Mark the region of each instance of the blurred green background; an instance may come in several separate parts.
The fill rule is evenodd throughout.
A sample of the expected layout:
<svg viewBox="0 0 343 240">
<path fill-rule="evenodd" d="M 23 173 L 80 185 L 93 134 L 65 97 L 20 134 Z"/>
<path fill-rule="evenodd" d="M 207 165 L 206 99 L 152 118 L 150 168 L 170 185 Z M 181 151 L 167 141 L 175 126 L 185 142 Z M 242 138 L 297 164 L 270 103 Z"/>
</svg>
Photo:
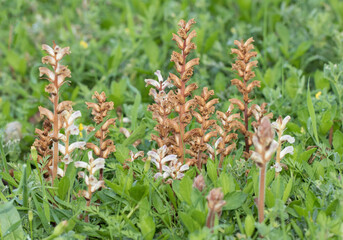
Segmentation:
<svg viewBox="0 0 343 240">
<path fill-rule="evenodd" d="M 329 80 L 325 78 L 323 70 L 325 63 L 340 63 L 343 55 L 343 2 L 336 0 L 283 1 L 229 0 L 186 0 L 182 1 L 166 0 L 89 1 L 85 0 L 62 1 L 34 0 L 0 0 L 0 129 L 4 130 L 8 122 L 18 121 L 23 125 L 21 149 L 27 149 L 33 141 L 35 127 L 40 127 L 36 108 L 40 105 L 51 107 L 48 96 L 43 90 L 48 81 L 39 79 L 38 67 L 42 66 L 41 59 L 44 55 L 40 45 L 46 43 L 51 45 L 53 40 L 62 47 L 70 46 L 72 54 L 64 58 L 64 64 L 69 65 L 72 75 L 69 86 L 63 86 L 62 99 L 75 101 L 75 109 L 87 113 L 84 101 L 91 101 L 91 96 L 94 91 L 104 91 L 115 104 L 123 110 L 124 114 L 128 112 L 135 98 L 134 86 L 142 95 L 141 112 L 151 100 L 144 85 L 144 78 L 157 78 L 152 74 L 159 68 L 166 79 L 168 72 L 175 70 L 169 60 L 172 51 L 176 49 L 175 43 L 171 40 L 173 32 L 177 31 L 177 24 L 180 19 L 196 18 L 197 23 L 194 28 L 197 32 L 196 42 L 197 48 L 193 54 L 200 57 L 200 65 L 195 68 L 195 74 L 192 81 L 215 90 L 221 101 L 217 108 L 224 109 L 228 106 L 228 99 L 236 95 L 237 91 L 229 84 L 234 75 L 231 70 L 232 57 L 229 53 L 235 39 L 239 40 L 254 37 L 258 56 L 259 66 L 256 70 L 257 79 L 262 81 L 262 89 L 255 92 L 261 100 L 267 101 L 275 116 L 289 114 L 298 118 L 296 122 L 305 126 L 308 116 L 307 107 L 303 104 L 308 80 L 312 90 L 323 98 L 330 89 Z M 89 117 L 85 113 L 83 122 L 90 122 Z"/>
</svg>

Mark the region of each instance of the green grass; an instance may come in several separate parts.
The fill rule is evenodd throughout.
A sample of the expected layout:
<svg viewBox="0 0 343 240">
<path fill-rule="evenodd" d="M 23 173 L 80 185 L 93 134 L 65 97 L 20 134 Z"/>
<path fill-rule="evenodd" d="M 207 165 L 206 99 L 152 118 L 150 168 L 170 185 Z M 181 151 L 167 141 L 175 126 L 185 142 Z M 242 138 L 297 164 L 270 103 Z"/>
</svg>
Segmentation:
<svg viewBox="0 0 343 240">
<path fill-rule="evenodd" d="M 18 120 L 22 125 L 20 142 L 5 144 L 1 148 L 0 179 L 7 181 L 9 186 L 0 181 L 0 234 L 5 240 L 32 234 L 33 240 L 62 235 L 58 239 L 113 239 L 186 239 L 232 239 L 242 235 L 256 239 L 261 235 L 271 239 L 341 239 L 343 235 L 343 188 L 342 173 L 343 135 L 342 131 L 343 61 L 343 3 L 337 0 L 289 1 L 218 0 L 206 1 L 138 0 L 116 1 L 19 1 L 0 0 L 0 127 L 1 139 L 5 138 L 6 124 Z M 287 133 L 295 137 L 294 154 L 283 159 L 289 170 L 281 172 L 280 178 L 274 180 L 274 169 L 269 169 L 267 173 L 266 206 L 266 222 L 257 224 L 257 211 L 254 201 L 258 194 L 258 169 L 253 163 L 240 160 L 242 151 L 240 141 L 236 151 L 224 161 L 224 170 L 218 177 L 216 173 L 217 162 L 208 162 L 204 173 L 207 185 L 206 192 L 215 187 L 222 187 L 227 203 L 213 231 L 204 227 L 207 213 L 206 196 L 191 187 L 196 170 L 192 168 L 181 181 L 174 181 L 171 186 L 154 181 L 150 166 L 142 162 L 134 162 L 129 171 L 121 166 L 131 150 L 137 150 L 130 145 L 139 138 L 143 141 L 138 150 L 148 151 L 157 146 L 149 140 L 155 123 L 146 109 L 151 100 L 143 79 L 156 77 L 152 74 L 159 68 L 166 79 L 169 72 L 175 72 L 169 58 L 175 47 L 171 34 L 177 30 L 177 24 L 180 19 L 196 18 L 197 23 L 194 28 L 198 32 L 195 41 L 197 48 L 193 54 L 200 58 L 200 65 L 196 67 L 193 79 L 201 88 L 208 85 L 220 100 L 216 110 L 227 111 L 229 99 L 240 95 L 230 82 L 235 75 L 230 68 L 235 56 L 228 54 L 234 40 L 254 38 L 259 62 L 256 79 L 261 81 L 262 88 L 255 91 L 257 103 L 267 102 L 269 111 L 274 113 L 274 117 L 291 115 Z M 44 89 L 48 81 L 39 79 L 38 67 L 43 65 L 40 60 L 43 55 L 41 44 L 46 43 L 51 45 L 53 40 L 60 46 L 70 46 L 73 53 L 62 60 L 71 70 L 70 86 L 63 86 L 61 99 L 74 101 L 74 109 L 84 113 L 80 123 L 91 125 L 90 110 L 86 109 L 85 101 L 90 101 L 94 91 L 104 91 L 115 104 L 116 111 L 122 111 L 123 116 L 131 119 L 131 124 L 125 123 L 110 131 L 110 135 L 117 146 L 117 151 L 106 164 L 105 175 L 107 188 L 95 194 L 92 207 L 86 209 L 84 199 L 76 196 L 84 184 L 76 178 L 76 169 L 71 169 L 67 174 L 68 180 L 56 181 L 54 188 L 44 181 L 30 157 L 30 147 L 34 140 L 34 129 L 41 127 L 37 106 L 51 106 Z M 128 141 L 119 131 L 119 127 L 125 127 L 134 133 Z M 89 211 L 91 223 L 84 223 L 79 215 Z M 13 213 L 13 219 L 6 221 L 4 213 Z M 32 211 L 34 216 L 31 223 L 27 211 Z M 14 169 L 14 180 L 9 174 L 8 169 Z M 69 226 L 57 225 L 67 219 Z M 77 158 L 88 158 L 80 152 Z M 84 133 L 83 139 L 92 138 Z"/>
</svg>

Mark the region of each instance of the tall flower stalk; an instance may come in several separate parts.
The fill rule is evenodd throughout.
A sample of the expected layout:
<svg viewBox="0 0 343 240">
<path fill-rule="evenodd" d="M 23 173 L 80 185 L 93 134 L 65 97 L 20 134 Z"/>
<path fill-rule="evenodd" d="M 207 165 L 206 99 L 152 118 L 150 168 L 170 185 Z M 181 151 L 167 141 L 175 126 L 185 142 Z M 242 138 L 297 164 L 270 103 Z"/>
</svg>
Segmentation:
<svg viewBox="0 0 343 240">
<path fill-rule="evenodd" d="M 189 136 L 196 134 L 193 132 L 186 132 L 186 126 L 191 122 L 192 118 L 191 110 L 196 103 L 194 99 L 187 100 L 193 91 L 199 87 L 195 83 L 187 85 L 193 74 L 193 67 L 199 64 L 199 58 L 196 58 L 186 61 L 192 49 L 196 49 L 196 45 L 191 41 L 196 35 L 195 29 L 190 33 L 191 26 L 196 22 L 193 18 L 186 23 L 184 20 L 180 20 L 179 25 L 180 27 L 177 34 L 173 34 L 173 38 L 181 52 L 177 52 L 173 51 L 171 58 L 171 61 L 175 63 L 175 66 L 178 76 L 170 73 L 169 77 L 173 82 L 173 84 L 177 89 L 174 100 L 174 109 L 178 116 L 172 120 L 171 126 L 173 127 L 174 137 L 172 149 L 178 155 L 180 163 L 184 164 L 186 160 L 185 153 L 186 148 L 185 144 L 190 140 Z"/>
<path fill-rule="evenodd" d="M 64 56 L 70 54 L 70 47 L 61 48 L 53 42 L 53 48 L 45 44 L 42 45 L 42 49 L 46 51 L 48 55 L 42 58 L 42 63 L 50 65 L 52 68 L 52 70 L 46 67 L 40 67 L 39 69 L 41 78 L 44 74 L 50 83 L 46 86 L 45 91 L 50 94 L 50 100 L 53 104 L 53 112 L 43 107 L 39 107 L 40 114 L 46 116 L 52 124 L 53 128 L 53 132 L 52 136 L 53 146 L 52 171 L 52 185 L 57 175 L 59 156 L 58 146 L 59 138 L 59 132 L 62 125 L 61 118 L 60 114 L 65 110 L 70 109 L 70 102 L 68 101 L 59 103 L 59 90 L 62 85 L 66 82 L 64 78 L 71 77 L 71 73 L 67 66 L 61 65 L 60 62 Z"/>
<path fill-rule="evenodd" d="M 258 204 L 258 217 L 260 223 L 264 221 L 264 212 L 265 190 L 266 169 L 268 163 L 271 159 L 273 154 L 276 150 L 279 144 L 274 140 L 274 131 L 272 128 L 270 121 L 268 117 L 263 117 L 260 125 L 257 130 L 257 132 L 253 135 L 252 139 L 255 149 L 252 153 L 251 158 L 255 161 L 256 165 L 260 168 L 259 191 Z"/>
</svg>

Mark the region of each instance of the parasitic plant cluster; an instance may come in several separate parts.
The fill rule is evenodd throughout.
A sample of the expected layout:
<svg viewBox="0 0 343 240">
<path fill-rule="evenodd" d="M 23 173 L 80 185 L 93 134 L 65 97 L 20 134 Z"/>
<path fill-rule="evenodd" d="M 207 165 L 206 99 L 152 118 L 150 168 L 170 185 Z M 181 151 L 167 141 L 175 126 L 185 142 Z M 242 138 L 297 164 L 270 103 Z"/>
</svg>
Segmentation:
<svg viewBox="0 0 343 240">
<path fill-rule="evenodd" d="M 180 20 L 177 34 L 173 34 L 173 39 L 180 51 L 172 51 L 171 60 L 175 64 L 176 74 L 170 73 L 168 79 L 164 80 L 159 69 L 155 73 L 158 80 L 146 79 L 146 86 L 152 86 L 149 93 L 155 102 L 147 108 L 152 112 L 152 118 L 156 120 L 155 133 L 151 135 L 151 140 L 156 141 L 157 148 L 147 152 L 148 161 L 144 167 L 149 165 L 151 161 L 157 170 L 154 175 L 155 179 L 162 178 L 162 182 L 169 184 L 184 177 L 186 171 L 193 167 L 198 173 L 192 185 L 205 195 L 206 186 L 203 171 L 203 166 L 209 158 L 215 161 L 219 159 L 219 168 L 221 168 L 225 157 L 234 152 L 240 136 L 237 131 L 242 133 L 245 145 L 243 155 L 245 159 L 251 158 L 260 169 L 260 176 L 258 206 L 259 223 L 264 221 L 264 202 L 266 175 L 267 166 L 276 151 L 276 161 L 274 166 L 277 177 L 281 170 L 281 159 L 288 153 L 293 154 L 293 146 L 288 146 L 282 150 L 282 146 L 284 142 L 294 143 L 294 138 L 288 135 L 283 135 L 290 117 L 284 118 L 280 117 L 271 124 L 272 113 L 268 113 L 266 102 L 260 105 L 252 104 L 251 93 L 256 87 L 260 87 L 260 81 L 254 80 L 255 75 L 253 68 L 257 66 L 257 61 L 252 59 L 258 54 L 253 51 L 253 37 L 245 41 L 234 41 L 237 48 L 231 49 L 231 53 L 236 54 L 237 58 L 231 68 L 238 73 L 238 78 L 231 80 L 231 84 L 236 86 L 238 90 L 242 95 L 242 99 L 235 98 L 229 99 L 230 105 L 226 112 L 216 111 L 215 107 L 219 102 L 218 98 L 214 98 L 214 91 L 204 87 L 199 95 L 194 96 L 194 91 L 199 87 L 195 82 L 190 84 L 194 66 L 199 65 L 199 58 L 189 59 L 191 51 L 197 48 L 193 41 L 197 31 L 190 29 L 195 22 L 192 18 L 187 22 Z M 109 128 L 115 125 L 116 118 L 110 118 L 109 113 L 114 107 L 114 103 L 106 100 L 105 91 L 100 94 L 96 91 L 92 97 L 98 102 L 86 102 L 87 107 L 92 110 L 93 119 L 95 123 L 94 127 L 87 127 L 88 132 L 93 131 L 97 143 L 79 141 L 75 140 L 81 133 L 75 122 L 81 116 L 81 112 L 73 110 L 71 101 L 59 101 L 60 88 L 72 74 L 67 66 L 63 66 L 60 62 L 65 55 L 70 54 L 69 47 L 61 48 L 54 43 L 52 47 L 44 44 L 42 49 L 47 52 L 48 56 L 43 57 L 42 62 L 52 67 L 40 67 L 40 77 L 45 76 L 50 82 L 45 89 L 50 95 L 50 100 L 53 104 L 53 111 L 39 106 L 40 115 L 46 117 L 43 126 L 43 130 L 35 129 L 38 136 L 34 143 L 38 156 L 38 160 L 41 164 L 47 178 L 51 177 L 52 185 L 55 178 L 65 176 L 68 167 L 73 161 L 73 153 L 75 149 L 88 149 L 88 162 L 78 161 L 74 162 L 75 167 L 86 169 L 78 173 L 79 178 L 83 178 L 87 189 L 80 192 L 88 207 L 91 205 L 92 197 L 97 190 L 105 188 L 104 169 L 107 158 L 117 149 L 109 135 Z M 207 198 L 208 214 L 206 224 L 210 229 L 214 227 L 216 217 L 220 218 L 222 209 L 225 204 L 224 195 L 220 188 L 215 188 L 209 192 Z M 143 151 L 130 151 L 123 165 L 124 172 L 135 163 L 138 158 L 145 160 Z M 130 130 L 122 127 L 118 130 L 128 138 L 131 134 Z M 132 146 L 137 147 L 143 140 L 137 139 Z M 89 222 L 87 213 L 84 221 Z M 277 142 L 273 139 L 277 132 Z M 121 116 L 119 110 L 116 115 Z M 254 149 L 250 150 L 253 144 Z"/>
<path fill-rule="evenodd" d="M 113 102 L 106 102 L 106 96 L 104 91 L 100 94 L 96 91 L 92 98 L 97 99 L 98 103 L 86 102 L 88 108 L 92 108 L 92 114 L 94 117 L 94 122 L 98 125 L 96 126 L 102 125 L 99 130 L 95 133 L 95 137 L 100 141 L 98 146 L 93 143 L 86 143 L 86 147 L 93 150 L 94 154 L 100 158 L 107 159 L 110 154 L 116 150 L 115 146 L 112 140 L 107 138 L 108 133 L 109 131 L 109 127 L 114 124 L 116 120 L 115 118 L 105 119 L 108 115 L 108 111 L 112 110 L 114 105 Z M 103 167 L 100 170 L 100 175 L 99 179 L 102 180 L 103 178 Z"/>
</svg>

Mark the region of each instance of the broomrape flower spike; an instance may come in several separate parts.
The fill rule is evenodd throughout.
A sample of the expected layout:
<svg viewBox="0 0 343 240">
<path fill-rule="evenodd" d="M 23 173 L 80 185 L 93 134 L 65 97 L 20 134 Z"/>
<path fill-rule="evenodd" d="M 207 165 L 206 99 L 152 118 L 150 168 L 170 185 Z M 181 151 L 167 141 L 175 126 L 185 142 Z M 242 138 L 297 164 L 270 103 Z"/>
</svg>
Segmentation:
<svg viewBox="0 0 343 240">
<path fill-rule="evenodd" d="M 112 140 L 106 139 L 109 131 L 109 127 L 115 124 L 116 118 L 107 119 L 105 123 L 103 122 L 109 111 L 113 109 L 114 103 L 112 102 L 106 102 L 106 96 L 104 91 L 100 95 L 96 90 L 92 98 L 97 99 L 98 103 L 86 102 L 87 107 L 92 109 L 92 114 L 94 117 L 94 122 L 98 125 L 103 123 L 100 129 L 95 133 L 95 137 L 99 140 L 99 147 L 93 143 L 87 143 L 86 146 L 88 149 L 92 149 L 96 156 L 101 157 L 99 158 L 107 159 L 109 155 L 116 150 L 115 146 Z M 100 169 L 100 174 L 99 179 L 102 180 L 103 178 L 103 169 Z"/>
<path fill-rule="evenodd" d="M 171 142 L 169 134 L 172 128 L 170 125 L 171 123 L 168 117 L 171 114 L 173 106 L 171 99 L 172 92 L 166 93 L 166 89 L 173 86 L 168 78 L 166 81 L 164 81 L 160 71 L 158 70 L 154 73 L 158 77 L 158 81 L 151 79 L 145 79 L 146 86 L 150 85 L 154 87 L 150 89 L 149 95 L 151 95 L 156 103 L 148 106 L 148 110 L 152 112 L 152 118 L 157 121 L 157 126 L 156 124 L 155 129 L 159 134 L 157 135 L 151 134 L 151 139 L 157 142 L 159 148 L 165 145 L 170 146 Z"/>
<path fill-rule="evenodd" d="M 259 223 L 263 222 L 264 218 L 264 207 L 265 189 L 265 185 L 266 167 L 271 158 L 273 154 L 276 150 L 279 144 L 274 140 L 274 131 L 271 125 L 269 118 L 265 116 L 262 118 L 261 123 L 257 130 L 257 132 L 253 135 L 252 139 L 255 149 L 252 153 L 251 157 L 255 162 L 260 169 L 259 195 L 258 200 L 258 209 Z"/>
<path fill-rule="evenodd" d="M 52 68 L 52 70 L 46 67 L 39 67 L 40 77 L 46 76 L 44 77 L 51 83 L 46 86 L 45 91 L 50 94 L 49 100 L 53 103 L 53 112 L 43 107 L 39 107 L 39 111 L 41 116 L 45 115 L 50 122 L 51 122 L 53 129 L 52 137 L 51 138 L 53 142 L 53 155 L 51 164 L 52 166 L 52 184 L 57 175 L 59 158 L 58 150 L 59 132 L 62 126 L 61 113 L 65 110 L 71 110 L 71 101 L 66 101 L 59 103 L 59 90 L 62 85 L 66 82 L 65 79 L 71 77 L 71 73 L 67 66 L 61 65 L 60 61 L 61 61 L 64 56 L 70 54 L 70 47 L 61 48 L 53 42 L 53 46 L 51 47 L 45 44 L 42 45 L 42 49 L 49 55 L 42 58 L 42 63 L 50 65 Z"/>
<path fill-rule="evenodd" d="M 286 126 L 290 119 L 291 119 L 290 116 L 286 116 L 283 120 L 281 116 L 279 116 L 277 120 L 271 124 L 273 128 L 276 132 L 278 137 L 278 146 L 276 156 L 276 162 L 274 166 L 276 173 L 275 173 L 276 178 L 282 170 L 281 161 L 285 156 L 287 154 L 293 154 L 294 149 L 293 146 L 289 146 L 285 147 L 282 151 L 282 144 L 285 142 L 289 142 L 287 143 L 293 144 L 295 141 L 294 137 L 293 137 L 289 135 L 283 135 L 284 131 L 286 130 Z"/>
<path fill-rule="evenodd" d="M 216 188 L 211 190 L 206 198 L 207 200 L 208 210 L 208 214 L 206 222 L 206 226 L 211 229 L 214 227 L 215 219 L 215 217 L 217 214 L 218 218 L 221 216 L 222 208 L 226 203 L 227 202 L 223 200 L 224 196 L 223 191 L 222 193 L 221 188 Z"/>
<path fill-rule="evenodd" d="M 249 95 L 255 87 L 260 87 L 260 81 L 256 81 L 256 80 L 249 82 L 251 79 L 255 77 L 255 73 L 251 70 L 258 65 L 258 60 L 251 61 L 251 58 L 256 57 L 257 53 L 258 52 L 250 51 L 254 49 L 252 42 L 254 42 L 253 38 L 249 38 L 246 42 L 240 41 L 235 40 L 234 43 L 239 49 L 232 48 L 230 53 L 238 55 L 234 64 L 232 64 L 232 69 L 236 71 L 240 79 L 235 79 L 231 80 L 231 84 L 236 86 L 238 90 L 242 95 L 243 101 L 235 98 L 229 100 L 232 104 L 238 107 L 241 112 L 243 112 L 243 119 L 244 125 L 237 125 L 237 127 L 241 132 L 244 136 L 245 140 L 245 147 L 244 156 L 247 160 L 249 158 L 251 153 L 249 149 L 252 144 L 252 137 L 253 133 L 249 131 L 249 120 L 252 114 L 258 122 L 252 123 L 252 124 L 256 130 L 260 124 L 263 116 L 265 116 L 266 112 L 265 108 L 266 104 L 261 105 L 261 107 L 255 104 L 250 107 L 248 106 L 251 101 Z M 266 116 L 272 117 L 270 113 Z"/>
<path fill-rule="evenodd" d="M 163 174 L 163 167 L 167 162 L 172 161 L 177 161 L 177 155 L 167 155 L 168 147 L 165 145 L 155 151 L 150 151 L 146 154 L 150 157 L 152 163 L 155 165 L 159 172 L 153 176 L 156 178 L 161 177 Z"/>
<path fill-rule="evenodd" d="M 78 176 L 85 179 L 85 182 L 87 186 L 87 191 L 82 191 L 82 196 L 86 199 L 87 203 L 87 207 L 89 207 L 91 202 L 91 200 L 93 193 L 99 189 L 99 188 L 104 187 L 104 182 L 103 180 L 99 180 L 95 177 L 95 173 L 99 170 L 103 169 L 104 168 L 105 160 L 104 158 L 98 158 L 94 160 L 92 153 L 92 151 L 88 151 L 88 158 L 89 162 L 87 164 L 86 162 L 78 161 L 74 163 L 75 167 L 79 168 L 83 168 L 87 170 L 88 171 L 88 175 L 84 172 L 82 171 L 78 173 Z M 86 215 L 85 222 L 89 221 L 88 215 Z"/>
<path fill-rule="evenodd" d="M 193 74 L 193 67 L 199 64 L 199 58 L 194 58 L 187 62 L 187 58 L 191 51 L 191 50 L 196 49 L 196 45 L 191 41 L 196 35 L 195 29 L 190 32 L 191 26 L 196 22 L 193 18 L 186 23 L 184 20 L 180 20 L 179 25 L 180 27 L 177 34 L 173 34 L 172 40 L 174 40 L 180 50 L 180 53 L 173 51 L 171 58 L 171 61 L 175 63 L 175 66 L 178 76 L 174 74 L 170 73 L 169 78 L 177 89 L 176 93 L 173 95 L 172 99 L 174 110 L 177 114 L 177 116 L 169 121 L 169 125 L 173 133 L 171 139 L 171 152 L 176 154 L 183 165 L 187 161 L 185 156 L 187 147 L 186 146 L 192 140 L 189 136 L 200 133 L 197 131 L 193 132 L 187 136 L 186 127 L 192 120 L 192 109 L 196 105 L 196 101 L 193 99 L 187 100 L 194 90 L 198 88 L 197 84 L 193 83 L 188 85 L 187 84 Z"/>
</svg>

